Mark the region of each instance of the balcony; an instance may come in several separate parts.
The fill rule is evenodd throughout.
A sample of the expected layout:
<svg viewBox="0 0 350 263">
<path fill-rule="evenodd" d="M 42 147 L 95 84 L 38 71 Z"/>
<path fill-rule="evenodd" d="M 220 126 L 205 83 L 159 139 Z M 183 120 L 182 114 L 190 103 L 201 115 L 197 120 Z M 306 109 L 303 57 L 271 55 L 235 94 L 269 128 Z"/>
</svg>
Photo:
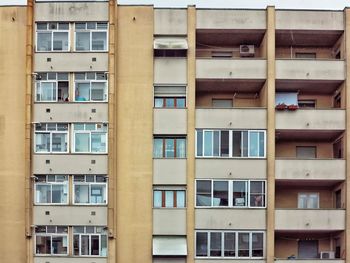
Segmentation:
<svg viewBox="0 0 350 263">
<path fill-rule="evenodd" d="M 186 209 L 174 208 L 162 208 L 158 209 L 154 208 L 153 211 L 153 235 L 186 235 Z"/>
<path fill-rule="evenodd" d="M 35 103 L 33 109 L 34 107 L 34 112 L 33 121 L 36 122 L 86 122 L 108 122 L 108 103 Z"/>
<path fill-rule="evenodd" d="M 276 209 L 275 214 L 275 230 L 296 230 L 300 231 L 315 230 L 345 230 L 345 210 L 335 209 Z"/>
<path fill-rule="evenodd" d="M 156 135 L 165 134 L 187 134 L 187 110 L 185 109 L 174 109 L 166 108 L 158 109 L 160 108 L 155 108 L 153 112 L 154 112 L 154 123 L 153 134 L 158 134 Z"/>
<path fill-rule="evenodd" d="M 34 259 L 34 263 L 62 263 L 63 260 L 66 263 L 83 263 L 81 262 L 88 263 L 107 263 L 107 258 L 99 257 L 100 258 L 94 257 L 75 257 L 49 256 L 35 256 Z"/>
<path fill-rule="evenodd" d="M 289 259 L 275 259 L 275 261 L 273 262 L 280 263 L 345 263 L 345 260 L 339 259 L 328 259 L 330 260 L 324 259 Z"/>
</svg>

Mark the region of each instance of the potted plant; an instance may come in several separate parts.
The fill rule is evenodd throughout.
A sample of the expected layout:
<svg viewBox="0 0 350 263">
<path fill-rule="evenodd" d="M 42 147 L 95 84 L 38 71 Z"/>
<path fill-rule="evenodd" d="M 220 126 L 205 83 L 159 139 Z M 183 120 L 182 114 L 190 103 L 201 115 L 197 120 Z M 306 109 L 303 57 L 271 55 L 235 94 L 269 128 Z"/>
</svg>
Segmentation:
<svg viewBox="0 0 350 263">
<path fill-rule="evenodd" d="M 298 105 L 297 105 L 291 104 L 293 105 L 288 105 L 287 109 L 288 107 L 288 110 L 293 111 L 297 110 L 299 108 Z"/>
<path fill-rule="evenodd" d="M 287 109 L 287 105 L 284 103 L 278 103 L 275 108 L 276 108 L 276 110 L 282 111 L 286 109 Z"/>
</svg>

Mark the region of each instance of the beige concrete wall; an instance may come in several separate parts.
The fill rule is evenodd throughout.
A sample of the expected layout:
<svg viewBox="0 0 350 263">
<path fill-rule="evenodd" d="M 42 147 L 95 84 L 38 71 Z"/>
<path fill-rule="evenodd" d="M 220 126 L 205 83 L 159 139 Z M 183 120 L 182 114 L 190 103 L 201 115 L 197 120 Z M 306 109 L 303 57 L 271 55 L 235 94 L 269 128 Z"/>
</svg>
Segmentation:
<svg viewBox="0 0 350 263">
<path fill-rule="evenodd" d="M 67 2 L 61 3 L 55 2 L 57 3 L 37 3 L 35 6 L 34 17 L 35 21 L 64 21 L 71 22 L 78 21 L 78 22 L 87 20 L 92 21 L 108 21 L 108 2 L 93 2 L 89 3 L 85 2 L 83 3 L 75 2 Z"/>
<path fill-rule="evenodd" d="M 295 111 L 276 111 L 276 129 L 293 129 L 318 130 L 316 129 L 325 130 L 341 130 L 345 129 L 345 110 L 339 109 L 332 109 L 328 110 L 324 109 L 318 109 L 316 110 L 310 109 L 300 110 Z"/>
<path fill-rule="evenodd" d="M 25 165 L 25 105 L 26 83 L 26 7 L 0 7 L 0 84 L 0 162 L 0 197 L 1 201 L 0 208 L 0 227 L 1 231 L 0 246 L 0 262 L 22 263 L 26 261 L 26 257 L 25 207 L 25 177 L 27 173 Z"/>
<path fill-rule="evenodd" d="M 207 48 L 198 47 L 196 50 L 196 57 L 199 58 L 212 58 L 213 56 L 213 52 L 230 52 L 233 58 L 241 58 L 240 49 L 240 45 L 227 45 L 227 44 L 219 48 L 217 47 L 205 47 Z M 266 58 L 266 54 L 264 52 L 263 47 L 260 47 L 256 45 L 254 45 L 254 56 L 252 57 L 259 58 Z"/>
<path fill-rule="evenodd" d="M 87 154 L 83 155 L 75 154 L 70 155 L 64 154 L 65 155 L 41 154 L 34 154 L 32 161 L 32 170 L 34 174 L 107 174 L 108 170 L 107 161 L 108 158 L 107 155 L 93 155 Z M 46 163 L 48 159 L 50 163 Z M 95 161 L 95 163 L 92 162 Z"/>
<path fill-rule="evenodd" d="M 261 230 L 266 229 L 266 209 L 228 209 L 195 209 L 195 228 L 199 230 L 200 229 L 218 229 L 227 230 L 238 229 Z"/>
<path fill-rule="evenodd" d="M 211 178 L 224 179 L 266 179 L 267 175 L 266 172 L 267 162 L 263 159 L 259 160 L 241 159 L 222 159 L 196 158 L 196 177 L 197 179 L 201 178 L 206 179 Z"/>
<path fill-rule="evenodd" d="M 168 36 L 173 35 L 187 35 L 187 9 L 154 9 L 154 35 L 164 35 Z"/>
<path fill-rule="evenodd" d="M 86 257 L 56 257 L 52 256 L 48 257 L 47 257 L 38 256 L 34 257 L 34 263 L 62 263 L 63 259 L 65 263 L 106 263 L 108 262 L 107 258 Z"/>
<path fill-rule="evenodd" d="M 249 109 L 247 108 L 245 109 L 196 109 L 196 128 L 219 128 L 246 129 L 266 129 L 266 109 L 253 108 Z"/>
<path fill-rule="evenodd" d="M 345 76 L 345 66 L 344 61 L 336 60 L 280 60 L 276 60 L 276 79 L 286 79 L 321 80 L 344 80 Z"/>
<path fill-rule="evenodd" d="M 296 147 L 299 146 L 315 146 L 317 147 L 316 158 L 322 159 L 333 158 L 333 146 L 331 142 L 313 142 L 310 140 L 306 142 L 276 142 L 276 157 L 279 158 L 296 158 Z"/>
<path fill-rule="evenodd" d="M 187 82 L 187 62 L 185 58 L 155 58 L 154 61 L 154 83 L 157 84 L 186 84 Z"/>
<path fill-rule="evenodd" d="M 94 226 L 107 226 L 107 206 L 53 206 L 40 206 L 36 205 L 38 206 L 34 206 L 33 213 L 33 225 L 64 225 L 75 226 L 79 225 Z M 45 215 L 48 211 L 49 215 Z M 96 212 L 94 216 L 92 212 Z"/>
<path fill-rule="evenodd" d="M 155 208 L 153 210 L 153 235 L 186 235 L 186 209 L 174 208 L 166 209 L 168 208 L 163 208 L 159 209 Z"/>
<path fill-rule="evenodd" d="M 108 103 L 35 103 L 33 106 L 33 122 L 64 122 L 68 123 L 81 122 L 95 122 L 108 122 Z M 51 112 L 46 112 L 48 108 Z M 95 110 L 95 112 L 92 111 Z"/>
<path fill-rule="evenodd" d="M 153 111 L 153 133 L 156 134 L 178 134 L 182 135 L 187 133 L 187 110 L 185 109 L 156 109 L 156 107 Z"/>
<path fill-rule="evenodd" d="M 186 163 L 186 159 L 154 159 L 153 162 L 153 184 L 158 185 L 185 185 L 186 183 L 186 171 L 187 167 Z"/>
<path fill-rule="evenodd" d="M 56 53 L 53 52 L 49 53 L 35 53 L 34 68 L 34 72 L 87 72 L 91 71 L 96 72 L 96 71 L 107 72 L 108 70 L 108 53 L 104 52 L 98 53 L 78 53 L 70 52 Z M 50 62 L 47 61 L 47 58 L 51 58 Z M 96 57 L 96 62 L 91 60 Z M 69 61 L 69 63 L 66 62 Z"/>
<path fill-rule="evenodd" d="M 345 180 L 345 174 L 346 176 L 345 167 L 345 160 L 336 159 L 330 160 L 285 160 L 281 159 L 276 161 L 276 179 L 303 180 L 326 180 L 330 179 L 337 180 Z"/>
<path fill-rule="evenodd" d="M 276 209 L 275 214 L 276 230 L 300 230 L 298 231 L 307 230 L 345 230 L 345 210 L 325 210 L 303 209 L 290 209 L 286 210 L 280 209 Z"/>
<path fill-rule="evenodd" d="M 249 59 L 245 60 L 239 59 L 211 59 L 196 59 L 196 78 L 199 79 L 266 79 L 266 60 L 260 59 Z"/>
<path fill-rule="evenodd" d="M 116 153 L 118 157 L 116 165 L 116 208 L 123 213 L 116 213 L 117 228 L 115 233 L 117 238 L 116 251 L 116 262 L 152 262 L 151 248 L 152 242 L 152 165 L 153 123 L 152 125 L 153 107 L 153 21 L 154 15 L 152 6 L 118 6 L 117 44 L 118 48 L 116 66 L 117 71 L 116 108 L 118 125 L 116 131 Z M 137 247 L 137 253 L 134 252 Z"/>
<path fill-rule="evenodd" d="M 266 15 L 265 10 L 204 10 L 197 10 L 197 21 L 196 25 L 197 29 L 266 29 Z"/>
<path fill-rule="evenodd" d="M 300 10 L 296 11 L 290 10 L 277 10 L 276 13 L 276 29 L 286 29 L 309 30 L 344 30 L 344 25 L 343 12 L 339 11 L 316 11 L 314 10 L 310 11 Z"/>
<path fill-rule="evenodd" d="M 333 100 L 334 96 L 330 95 L 326 95 L 312 94 L 313 95 L 300 94 L 299 92 L 298 96 L 298 100 L 315 100 L 316 104 L 316 109 L 321 109 L 332 108 L 333 106 Z"/>
</svg>

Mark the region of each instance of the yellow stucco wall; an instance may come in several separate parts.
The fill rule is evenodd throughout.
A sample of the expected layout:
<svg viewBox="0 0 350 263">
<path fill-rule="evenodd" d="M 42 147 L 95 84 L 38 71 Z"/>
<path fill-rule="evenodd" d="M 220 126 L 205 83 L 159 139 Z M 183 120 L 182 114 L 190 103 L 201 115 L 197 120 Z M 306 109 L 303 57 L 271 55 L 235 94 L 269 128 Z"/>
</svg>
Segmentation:
<svg viewBox="0 0 350 263">
<path fill-rule="evenodd" d="M 0 229 L 1 236 L 0 241 L 0 262 L 23 263 L 26 259 L 25 216 L 25 104 L 26 80 L 26 7 L 1 7 L 0 10 L 0 150 Z"/>
</svg>

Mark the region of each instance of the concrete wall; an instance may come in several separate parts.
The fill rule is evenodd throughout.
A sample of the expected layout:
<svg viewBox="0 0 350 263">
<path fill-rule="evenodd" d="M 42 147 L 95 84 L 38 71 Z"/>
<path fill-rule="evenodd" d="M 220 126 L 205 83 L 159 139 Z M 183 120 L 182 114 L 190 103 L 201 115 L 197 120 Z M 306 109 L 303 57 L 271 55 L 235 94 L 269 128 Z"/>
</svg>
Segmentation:
<svg viewBox="0 0 350 263">
<path fill-rule="evenodd" d="M 153 210 L 153 235 L 186 235 L 186 209 L 172 208 L 171 209 L 163 208 L 159 209 L 155 208 Z"/>
<path fill-rule="evenodd" d="M 316 53 L 316 59 L 334 59 L 334 50 L 331 48 L 308 47 L 305 48 L 301 47 L 290 47 L 292 48 L 286 47 L 277 47 L 276 50 L 276 58 L 279 59 L 284 58 L 288 59 L 292 59 L 296 57 L 296 53 Z"/>
<path fill-rule="evenodd" d="M 199 230 L 200 229 L 218 229 L 223 230 L 242 229 L 261 230 L 266 229 L 266 209 L 226 209 L 195 209 L 195 228 Z"/>
<path fill-rule="evenodd" d="M 154 61 L 154 83 L 157 84 L 186 84 L 187 82 L 187 62 L 185 58 L 155 58 Z"/>
<path fill-rule="evenodd" d="M 197 12 L 197 29 L 266 29 L 266 14 L 265 10 L 212 10 L 199 9 Z"/>
<path fill-rule="evenodd" d="M 1 228 L 0 249 L 0 262 L 22 263 L 26 261 L 25 212 L 25 177 L 26 173 L 25 166 L 25 105 L 26 83 L 26 7 L 1 7 L 0 10 L 0 81 L 1 85 L 0 92 L 0 195 L 1 202 L 0 207 L 0 224 Z"/>
<path fill-rule="evenodd" d="M 153 162 L 153 184 L 158 185 L 180 185 L 185 185 L 186 183 L 186 159 L 154 159 Z"/>
<path fill-rule="evenodd" d="M 310 140 L 306 141 L 308 142 L 276 142 L 276 157 L 279 158 L 296 158 L 296 147 L 299 146 L 314 146 L 317 148 L 316 153 L 316 158 L 320 159 L 325 158 L 325 159 L 329 158 L 333 158 L 333 144 L 330 142 L 313 142 Z"/>
<path fill-rule="evenodd" d="M 239 59 L 216 59 L 196 59 L 196 78 L 199 79 L 266 79 L 266 60 L 260 59 L 249 59 L 245 60 Z"/>
<path fill-rule="evenodd" d="M 81 122 L 87 123 L 85 122 L 108 122 L 108 103 L 35 103 L 33 108 L 33 122 L 64 122 L 68 123 Z M 46 112 L 48 108 L 51 112 Z"/>
<path fill-rule="evenodd" d="M 157 35 L 164 35 L 168 36 L 173 35 L 186 35 L 187 33 L 187 10 L 185 9 L 155 9 L 154 12 L 154 34 Z"/>
<path fill-rule="evenodd" d="M 100 21 L 108 21 L 108 2 L 93 2 L 89 3 L 69 2 L 63 3 L 37 3 L 35 6 L 35 21 L 65 21 L 70 22 L 79 21 L 86 21 L 88 16 L 88 20 L 97 22 Z"/>
<path fill-rule="evenodd" d="M 252 109 L 196 109 L 196 128 L 220 128 L 245 129 L 266 129 L 266 109 L 261 109 L 256 108 Z"/>
<path fill-rule="evenodd" d="M 159 109 L 155 108 L 153 112 L 153 133 L 156 134 L 178 134 L 182 135 L 187 133 L 187 110 L 185 109 L 168 109 L 170 108 Z"/>
</svg>

